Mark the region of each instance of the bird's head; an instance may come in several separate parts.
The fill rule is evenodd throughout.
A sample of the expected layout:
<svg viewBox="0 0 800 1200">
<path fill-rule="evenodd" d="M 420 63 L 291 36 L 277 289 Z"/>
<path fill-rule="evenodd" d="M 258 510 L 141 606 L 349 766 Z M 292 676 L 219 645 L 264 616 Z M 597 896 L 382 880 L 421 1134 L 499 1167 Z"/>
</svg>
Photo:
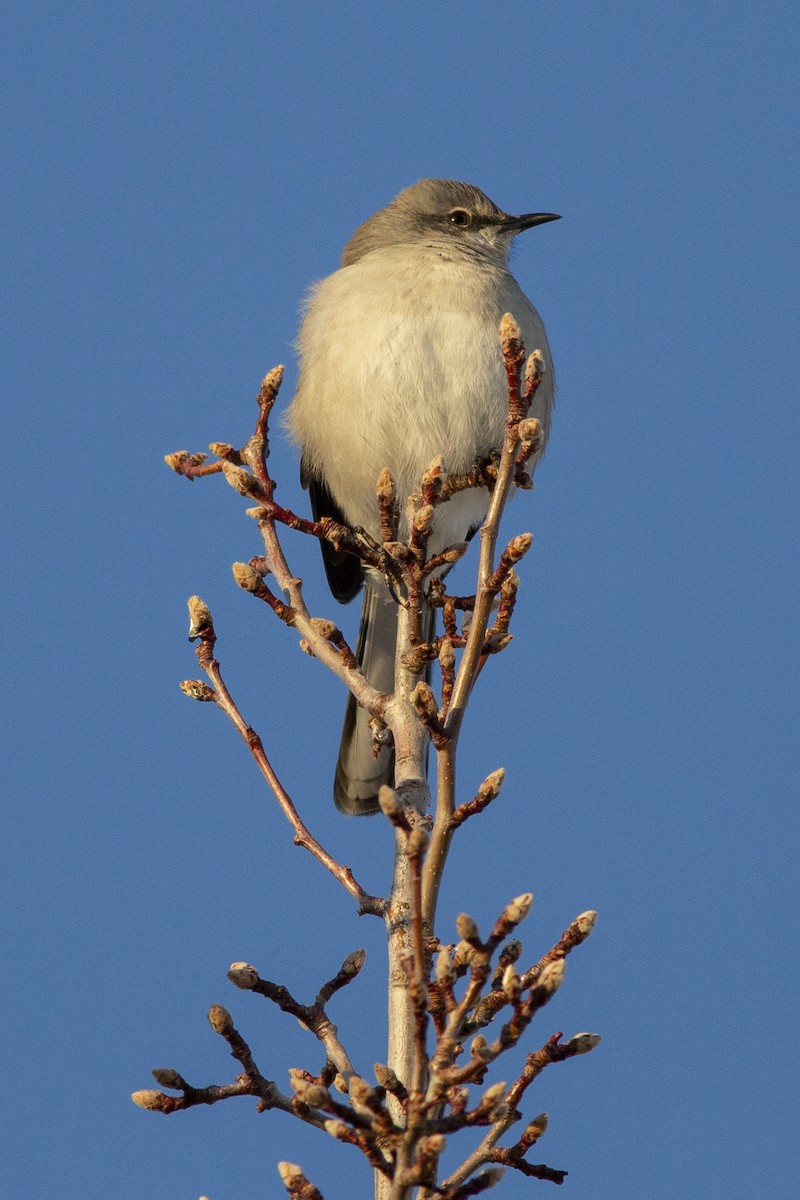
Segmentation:
<svg viewBox="0 0 800 1200">
<path fill-rule="evenodd" d="M 434 248 L 487 257 L 505 266 L 511 241 L 519 233 L 540 224 L 559 219 L 556 213 L 530 213 L 517 216 L 510 215 L 499 208 L 477 187 L 463 182 L 439 179 L 424 179 L 403 190 L 386 206 L 361 225 L 345 247 L 341 266 L 348 266 L 377 249 L 406 244 L 428 244 Z"/>
</svg>

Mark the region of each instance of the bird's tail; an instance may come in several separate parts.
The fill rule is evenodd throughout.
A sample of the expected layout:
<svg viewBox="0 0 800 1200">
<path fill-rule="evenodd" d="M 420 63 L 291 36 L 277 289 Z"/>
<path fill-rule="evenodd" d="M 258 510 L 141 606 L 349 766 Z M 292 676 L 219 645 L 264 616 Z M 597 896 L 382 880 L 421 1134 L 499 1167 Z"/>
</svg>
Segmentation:
<svg viewBox="0 0 800 1200">
<path fill-rule="evenodd" d="M 359 706 L 351 694 L 347 704 L 334 783 L 334 798 L 338 809 L 349 815 L 366 815 L 378 811 L 377 793 L 383 784 L 391 784 L 394 770 L 394 753 L 391 748 L 381 747 L 376 758 L 368 711 Z M 397 605 L 384 580 L 369 571 L 365 578 L 361 619 L 356 654 L 360 667 L 371 685 L 382 692 L 392 692 L 394 688 L 395 660 L 397 636 Z M 426 608 L 423 614 L 423 640 L 431 640 L 433 626 L 433 612 Z"/>
<path fill-rule="evenodd" d="M 394 755 L 390 748 L 382 747 L 376 758 L 369 713 L 358 705 L 354 697 L 350 694 L 345 714 L 334 784 L 334 798 L 338 809 L 349 815 L 365 815 L 378 811 L 377 794 L 381 786 L 390 782 L 393 773 Z M 395 657 L 397 634 L 397 606 L 384 581 L 370 572 L 365 576 L 361 620 L 356 651 L 359 665 L 372 686 L 381 691 L 391 692 L 394 688 Z"/>
</svg>

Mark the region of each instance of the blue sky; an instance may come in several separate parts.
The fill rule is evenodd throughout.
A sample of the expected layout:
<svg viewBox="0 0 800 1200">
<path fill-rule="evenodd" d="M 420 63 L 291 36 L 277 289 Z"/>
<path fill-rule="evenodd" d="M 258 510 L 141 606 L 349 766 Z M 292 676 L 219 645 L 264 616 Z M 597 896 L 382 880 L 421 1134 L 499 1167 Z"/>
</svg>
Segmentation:
<svg viewBox="0 0 800 1200">
<path fill-rule="evenodd" d="M 153 1066 L 175 1066 L 197 1085 L 230 1079 L 235 1066 L 204 1018 L 211 1002 L 228 1003 L 267 1076 L 317 1060 L 292 1023 L 226 983 L 227 964 L 245 958 L 307 999 L 353 948 L 367 947 L 367 966 L 332 1014 L 364 1069 L 383 1056 L 382 932 L 299 850 L 223 715 L 182 698 L 176 681 L 197 673 L 186 637 L 185 597 L 198 591 L 214 608 L 226 677 L 316 832 L 375 892 L 385 889 L 389 837 L 382 821 L 344 821 L 328 798 L 343 697 L 288 633 L 231 583 L 230 564 L 259 550 L 241 503 L 218 479 L 189 486 L 162 466 L 164 452 L 246 437 L 261 376 L 286 361 L 289 399 L 299 307 L 309 283 L 332 270 L 354 227 L 408 183 L 429 174 L 470 180 L 510 211 L 560 211 L 565 219 L 519 239 L 514 270 L 547 321 L 560 384 L 556 424 L 535 490 L 510 506 L 507 531 L 533 530 L 513 646 L 481 679 L 466 734 L 461 776 L 466 792 L 499 764 L 509 771 L 502 799 L 459 837 L 441 904 L 443 935 L 463 908 L 486 927 L 514 894 L 537 893 L 522 939 L 533 959 L 586 907 L 601 917 L 535 1032 L 598 1030 L 605 1039 L 595 1054 L 547 1071 L 530 1092 L 530 1111 L 551 1114 L 540 1158 L 570 1172 L 564 1191 L 576 1199 L 789 1196 L 796 1185 L 797 573 L 797 7 L 701 3 L 455 4 L 42 3 L 11 4 L 3 42 L 4 450 L 6 825 L 2 848 L 5 889 L 6 1188 L 15 1198 L 256 1197 L 279 1194 L 276 1160 L 301 1161 L 329 1200 L 370 1193 L 357 1156 L 243 1100 L 162 1120 L 129 1104 Z M 356 611 L 333 612 L 313 547 L 294 537 L 286 545 L 315 610 L 354 626 Z M 295 456 L 276 428 L 271 443 L 280 499 L 301 507 Z M 508 1178 L 496 1195 L 520 1197 L 549 1187 Z"/>
</svg>

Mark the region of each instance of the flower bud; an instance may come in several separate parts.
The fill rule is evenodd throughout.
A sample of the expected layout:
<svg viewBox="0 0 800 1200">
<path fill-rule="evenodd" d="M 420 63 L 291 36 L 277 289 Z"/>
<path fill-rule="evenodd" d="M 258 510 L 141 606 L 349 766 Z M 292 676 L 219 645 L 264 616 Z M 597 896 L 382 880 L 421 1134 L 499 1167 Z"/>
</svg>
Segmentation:
<svg viewBox="0 0 800 1200">
<path fill-rule="evenodd" d="M 569 1049 L 572 1054 L 584 1054 L 590 1052 L 599 1045 L 602 1039 L 599 1034 L 583 1032 L 575 1035 L 566 1042 L 561 1044 L 563 1049 Z"/>
<path fill-rule="evenodd" d="M 191 596 L 187 602 L 190 617 L 189 640 L 194 640 L 209 630 L 213 631 L 213 620 L 209 608 L 199 596 Z"/>
<path fill-rule="evenodd" d="M 232 563 L 232 573 L 237 586 L 253 594 L 263 587 L 263 581 L 261 577 L 249 563 L 239 562 Z"/>
<path fill-rule="evenodd" d="M 185 1087 L 185 1082 L 180 1074 L 172 1068 L 155 1068 L 151 1073 L 156 1081 L 162 1086 L 174 1089 L 179 1090 Z"/>
<path fill-rule="evenodd" d="M 164 1111 L 164 1102 L 168 1099 L 161 1092 L 150 1089 L 145 1089 L 131 1093 L 131 1099 L 136 1105 L 143 1109 L 151 1111 Z"/>
<path fill-rule="evenodd" d="M 480 940 L 478 927 L 474 919 L 467 914 L 461 913 L 456 919 L 456 929 L 461 939 L 467 941 L 471 942 Z"/>
<path fill-rule="evenodd" d="M 237 987 L 243 990 L 252 990 L 259 981 L 259 975 L 255 968 L 246 962 L 233 962 L 227 973 L 228 979 Z"/>
<path fill-rule="evenodd" d="M 547 1000 L 555 993 L 562 984 L 566 969 L 566 962 L 564 958 L 560 958 L 546 964 L 543 968 L 534 986 L 534 990 L 541 990 L 547 993 Z"/>
<path fill-rule="evenodd" d="M 227 1009 L 220 1005 L 211 1005 L 208 1015 L 209 1021 L 215 1031 L 223 1036 L 231 1033 L 234 1028 L 232 1018 Z"/>
</svg>

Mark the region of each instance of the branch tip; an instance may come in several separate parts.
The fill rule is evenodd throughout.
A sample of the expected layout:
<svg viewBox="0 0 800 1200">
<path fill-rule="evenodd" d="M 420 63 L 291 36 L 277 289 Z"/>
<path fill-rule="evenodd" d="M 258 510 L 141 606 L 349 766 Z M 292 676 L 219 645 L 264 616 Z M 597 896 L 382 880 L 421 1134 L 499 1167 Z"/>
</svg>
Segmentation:
<svg viewBox="0 0 800 1200">
<path fill-rule="evenodd" d="M 208 1013 L 208 1019 L 214 1031 L 225 1037 L 234 1031 L 233 1020 L 228 1010 L 221 1005 L 213 1004 Z"/>
<path fill-rule="evenodd" d="M 279 1162 L 277 1168 L 285 1188 L 292 1200 L 323 1200 L 322 1193 L 307 1179 L 299 1166 L 285 1161 Z"/>
<path fill-rule="evenodd" d="M 366 957 L 366 950 L 362 948 L 350 953 L 344 960 L 341 970 L 342 974 L 352 977 L 355 977 L 361 970 L 364 964 Z"/>
<path fill-rule="evenodd" d="M 569 1055 L 579 1055 L 589 1053 L 599 1045 L 602 1039 L 599 1034 L 585 1032 L 576 1034 L 565 1043 L 562 1044 L 562 1049 L 569 1052 Z"/>
<path fill-rule="evenodd" d="M 261 395 L 267 392 L 277 393 L 282 383 L 284 375 L 285 368 L 283 364 L 278 364 L 267 373 L 262 382 L 260 390 Z"/>
<path fill-rule="evenodd" d="M 545 1003 L 561 987 L 566 971 L 566 958 L 560 958 L 545 965 L 534 985 L 534 992 L 539 991 L 545 995 Z"/>
<path fill-rule="evenodd" d="M 255 593 L 264 586 L 262 577 L 253 567 L 251 564 L 242 562 L 234 562 L 231 568 L 234 579 L 237 585 L 241 588 L 251 593 Z"/>
<path fill-rule="evenodd" d="M 259 982 L 260 978 L 257 971 L 253 966 L 246 962 L 236 962 L 232 963 L 227 973 L 227 977 L 234 985 L 242 990 L 253 990 Z"/>
<path fill-rule="evenodd" d="M 521 340 L 521 331 L 512 313 L 506 312 L 501 319 L 499 327 L 499 339 L 504 353 L 507 353 L 507 348 L 512 342 Z"/>
<path fill-rule="evenodd" d="M 209 608 L 199 596 L 195 595 L 189 598 L 187 602 L 190 617 L 189 634 L 189 640 L 193 641 L 209 633 L 213 635 L 213 619 Z"/>
<path fill-rule="evenodd" d="M 586 937 L 591 933 L 598 918 L 598 913 L 594 910 L 587 910 L 578 916 L 574 923 L 581 934 Z"/>
<path fill-rule="evenodd" d="M 159 1091 L 152 1089 L 142 1089 L 131 1094 L 131 1099 L 136 1106 L 149 1111 L 165 1111 L 165 1103 L 169 1098 Z"/>
<path fill-rule="evenodd" d="M 456 919 L 455 926 L 460 938 L 467 942 L 480 944 L 480 936 L 478 926 L 474 919 L 465 913 L 460 913 Z"/>
<path fill-rule="evenodd" d="M 260 484 L 256 477 L 244 468 L 224 460 L 222 464 L 222 472 L 226 480 L 235 491 L 244 497 L 258 499 L 261 494 Z"/>
<path fill-rule="evenodd" d="M 162 1086 L 170 1088 L 174 1090 L 180 1090 L 186 1088 L 186 1083 L 182 1076 L 175 1070 L 171 1068 L 154 1068 L 151 1073 L 156 1081 Z"/>
<path fill-rule="evenodd" d="M 381 811 L 394 826 L 409 832 L 411 828 L 410 824 L 404 812 L 403 807 L 396 792 L 390 786 L 383 784 L 380 789 L 378 795 L 378 801 Z"/>
<path fill-rule="evenodd" d="M 202 681 L 198 680 L 184 680 L 179 683 L 180 690 L 190 698 L 202 702 L 211 702 L 216 701 L 217 697 L 216 692 Z"/>
</svg>

